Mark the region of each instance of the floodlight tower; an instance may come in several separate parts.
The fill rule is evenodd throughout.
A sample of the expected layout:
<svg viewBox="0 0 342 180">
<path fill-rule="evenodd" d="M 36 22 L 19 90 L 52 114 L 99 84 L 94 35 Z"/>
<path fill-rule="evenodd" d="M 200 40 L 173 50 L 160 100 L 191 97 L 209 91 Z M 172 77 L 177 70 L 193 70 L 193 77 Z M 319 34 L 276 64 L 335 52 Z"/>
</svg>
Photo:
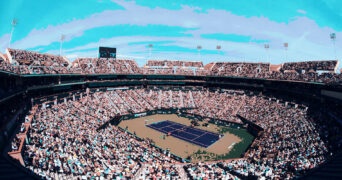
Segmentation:
<svg viewBox="0 0 342 180">
<path fill-rule="evenodd" d="M 200 59 L 201 54 L 200 53 L 200 52 L 202 48 L 201 44 L 200 46 L 199 44 L 197 47 L 199 59 Z"/>
<path fill-rule="evenodd" d="M 59 55 L 62 56 L 62 46 L 65 39 L 65 35 L 63 34 L 61 34 L 60 41 L 60 51 Z"/>
<path fill-rule="evenodd" d="M 154 44 L 150 44 L 148 45 L 149 51 L 149 57 L 151 58 L 152 51 L 153 45 Z"/>
<path fill-rule="evenodd" d="M 153 46 L 153 44 L 149 44 L 148 46 L 149 52 L 149 59 L 151 59 L 152 52 Z M 147 66 L 148 60 L 148 58 L 146 58 L 145 66 L 146 64 Z"/>
<path fill-rule="evenodd" d="M 264 44 L 264 47 L 266 51 L 267 60 L 269 63 L 269 55 L 268 51 L 270 47 L 269 44 Z"/>
<path fill-rule="evenodd" d="M 222 47 L 220 46 L 222 45 L 217 45 L 216 48 L 218 52 L 218 55 L 220 55 L 220 51 Z"/>
<path fill-rule="evenodd" d="M 9 43 L 8 47 L 10 48 L 11 44 L 11 42 L 13 34 L 15 28 L 18 23 L 17 19 L 14 18 L 11 23 L 12 28 L 11 31 L 10 36 Z"/>
<path fill-rule="evenodd" d="M 331 33 L 330 35 L 330 39 L 331 39 L 333 43 L 333 47 L 335 59 L 337 59 L 336 54 L 336 46 L 335 48 L 336 34 L 335 33 Z"/>
<path fill-rule="evenodd" d="M 286 41 L 283 45 L 285 50 L 285 60 L 287 63 L 287 57 L 288 43 Z"/>
</svg>

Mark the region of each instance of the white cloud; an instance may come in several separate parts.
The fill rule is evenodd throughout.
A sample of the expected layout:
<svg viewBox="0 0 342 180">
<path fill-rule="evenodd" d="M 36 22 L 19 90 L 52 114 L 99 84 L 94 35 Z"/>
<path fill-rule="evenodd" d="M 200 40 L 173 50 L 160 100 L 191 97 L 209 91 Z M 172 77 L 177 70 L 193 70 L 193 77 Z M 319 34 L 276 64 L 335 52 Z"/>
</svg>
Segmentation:
<svg viewBox="0 0 342 180">
<path fill-rule="evenodd" d="M 242 43 L 219 40 L 199 38 L 203 34 L 217 33 L 234 34 L 245 36 L 250 36 L 254 39 L 268 40 L 271 47 L 269 50 L 269 55 L 274 63 L 278 63 L 284 60 L 284 49 L 281 45 L 285 42 L 289 42 L 288 54 L 289 60 L 318 59 L 330 59 L 332 50 L 329 35 L 333 30 L 327 27 L 321 28 L 312 20 L 306 17 L 297 17 L 288 23 L 280 23 L 272 21 L 264 17 L 249 17 L 239 16 L 227 11 L 210 9 L 205 13 L 196 13 L 197 8 L 184 6 L 179 10 L 169 10 L 158 7 L 154 8 L 150 8 L 137 5 L 134 1 L 129 1 L 115 0 L 114 2 L 122 6 L 126 10 L 109 10 L 94 14 L 84 19 L 79 19 L 63 24 L 55 26 L 50 26 L 45 29 L 34 29 L 24 38 L 14 43 L 13 47 L 25 49 L 40 46 L 47 46 L 54 42 L 58 42 L 60 38 L 60 34 L 65 34 L 67 37 L 64 43 L 67 43 L 75 37 L 82 37 L 84 31 L 99 27 L 120 25 L 125 24 L 145 26 L 151 24 L 171 26 L 178 26 L 186 28 L 197 28 L 185 32 L 192 34 L 194 37 L 165 37 L 133 36 L 115 37 L 101 40 L 100 42 L 89 42 L 84 45 L 63 50 L 68 55 L 79 54 L 78 57 L 91 56 L 96 56 L 96 48 L 101 45 L 118 47 L 119 55 L 123 57 L 137 57 L 148 56 L 147 50 L 145 45 L 131 45 L 128 43 L 150 41 L 162 41 L 169 40 L 173 42 L 168 44 L 169 45 L 193 49 L 195 51 L 182 53 L 175 52 L 171 53 L 155 52 L 154 56 L 163 57 L 168 56 L 171 58 L 177 57 L 183 59 L 194 58 L 198 59 L 197 53 L 195 47 L 201 44 L 204 50 L 214 50 L 217 44 L 222 45 L 222 52 L 226 55 L 228 59 L 237 59 L 266 61 L 266 54 L 262 44 L 252 43 Z M 204 55 L 200 58 L 207 58 L 207 62 L 223 57 L 219 55 Z M 341 41 L 336 41 L 336 48 L 342 47 Z M 342 32 L 336 32 L 337 37 L 342 37 Z M 337 48 L 338 57 L 341 57 L 341 51 Z M 305 11 L 298 9 L 298 13 L 305 14 Z M 59 52 L 56 50 L 51 52 Z"/>
<path fill-rule="evenodd" d="M 299 9 L 296 11 L 301 14 L 304 14 L 304 16 L 307 12 L 305 10 Z"/>
</svg>

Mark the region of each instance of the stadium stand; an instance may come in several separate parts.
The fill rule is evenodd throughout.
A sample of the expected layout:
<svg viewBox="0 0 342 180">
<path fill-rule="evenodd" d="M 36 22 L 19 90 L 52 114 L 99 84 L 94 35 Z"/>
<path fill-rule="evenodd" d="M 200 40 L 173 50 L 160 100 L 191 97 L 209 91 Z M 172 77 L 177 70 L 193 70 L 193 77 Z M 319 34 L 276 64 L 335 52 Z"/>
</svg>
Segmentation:
<svg viewBox="0 0 342 180">
<path fill-rule="evenodd" d="M 19 66 L 20 67 L 20 71 L 18 71 L 22 74 L 61 74 L 69 73 L 68 67 L 70 63 L 66 58 L 49 54 L 43 54 L 31 51 L 22 50 L 16 49 L 12 49 L 8 48 L 6 51 L 10 62 Z"/>
<path fill-rule="evenodd" d="M 252 77 L 265 77 L 269 72 L 269 68 L 270 64 L 268 63 L 239 63 L 221 62 L 217 62 L 211 67 L 211 71 L 212 75 L 225 76 L 233 76 Z"/>
<path fill-rule="evenodd" d="M 149 60 L 145 66 L 144 65 L 143 70 L 144 74 L 166 74 L 185 75 L 189 75 L 204 74 L 203 63 L 198 61 L 181 61 L 161 60 Z"/>
<path fill-rule="evenodd" d="M 28 114 L 18 113 L 25 102 L 20 100 L 30 95 L 24 90 L 16 105 L 10 104 L 0 112 L 2 125 L 8 123 L 12 117 L 14 122 L 19 122 L 20 117 L 24 117 L 22 124 L 18 124 L 18 132 L 9 140 L 7 153 L 27 168 L 13 166 L 14 163 L 0 158 L 1 172 L 6 174 L 1 179 L 29 179 L 38 177 L 49 179 L 185 179 L 245 179 L 249 178 L 280 179 L 291 179 L 303 176 L 321 178 L 341 178 L 341 156 L 339 152 L 342 146 L 341 127 L 336 120 L 341 119 L 341 106 L 333 103 L 322 106 L 288 101 L 260 93 L 234 88 L 218 88 L 214 90 L 208 87 L 183 89 L 161 88 L 150 88 L 142 83 L 132 88 L 81 92 L 77 99 L 72 92 L 66 97 L 60 98 L 55 94 L 54 101 L 44 100 L 31 108 Z M 11 72 L 11 76 L 34 74 L 72 74 L 76 76 L 116 74 L 121 75 L 143 75 L 147 78 L 149 74 L 166 75 L 201 76 L 214 77 L 219 81 L 221 77 L 240 77 L 239 81 L 246 77 L 254 83 L 258 80 L 264 80 L 271 84 L 272 80 L 291 82 L 317 82 L 302 85 L 318 84 L 329 90 L 334 90 L 332 85 L 342 83 L 342 74 L 334 74 L 338 61 L 312 61 L 292 63 L 274 66 L 268 63 L 248 63 L 214 62 L 203 66 L 203 62 L 171 61 L 164 61 L 151 60 L 141 69 L 134 60 L 101 59 L 97 58 L 78 58 L 72 64 L 62 57 L 23 50 L 7 49 L 7 58 L 0 60 L 0 68 L 6 76 Z M 237 159 L 210 162 L 186 163 L 181 159 L 173 158 L 168 151 L 159 151 L 150 140 L 138 138 L 124 130 L 110 124 L 105 128 L 99 128 L 112 119 L 118 120 L 123 116 L 161 109 L 181 109 L 183 113 L 218 120 L 222 122 L 248 126 L 244 119 L 262 129 L 246 152 Z M 1 97 L 10 98 L 7 94 L 14 95 L 14 90 L 1 90 Z M 322 104 L 329 99 L 318 98 Z M 53 84 L 47 84 L 54 89 L 60 88 Z M 337 163 L 332 166 L 329 162 Z M 317 71 L 328 71 L 323 73 Z M 44 89 L 44 93 L 49 93 Z"/>
<path fill-rule="evenodd" d="M 127 60 L 95 58 L 78 58 L 71 64 L 66 58 L 53 55 L 39 53 L 30 51 L 13 49 L 7 49 L 7 61 L 0 61 L 0 70 L 11 72 L 18 74 L 153 74 L 166 75 L 217 76 L 230 76 L 280 80 L 315 82 L 333 84 L 341 84 L 341 73 L 335 74 L 338 64 L 338 60 L 332 60 L 310 61 L 285 63 L 282 65 L 272 65 L 269 63 L 222 62 L 213 62 L 203 66 L 203 63 L 198 61 L 189 61 L 153 60 L 149 60 L 145 66 L 139 67 L 134 60 Z"/>
<path fill-rule="evenodd" d="M 58 56 L 47 54 L 41 54 L 36 52 L 23 50 L 15 49 L 7 49 L 9 56 L 10 61 L 16 62 L 20 65 L 37 66 L 51 66 L 58 67 L 60 66 L 65 67 L 69 65 L 69 64 L 68 60 L 60 56 Z"/>
<path fill-rule="evenodd" d="M 287 62 L 283 64 L 282 68 L 284 71 L 289 70 L 301 71 L 305 71 L 307 72 L 311 70 L 316 71 L 320 71 L 318 70 L 325 71 L 331 71 L 335 73 L 338 62 L 337 60 L 326 60 L 322 61 L 314 61 L 296 62 Z"/>
<path fill-rule="evenodd" d="M 85 74 L 141 74 L 141 71 L 135 61 L 131 60 L 120 60 L 114 59 L 94 58 L 79 58 L 74 61 L 73 66 L 75 68 L 80 69 L 81 72 Z"/>
<path fill-rule="evenodd" d="M 170 67 L 164 67 L 156 68 L 144 67 L 143 69 L 143 73 L 146 74 L 154 74 L 169 75 L 174 74 L 174 70 Z"/>
<path fill-rule="evenodd" d="M 166 108 L 197 107 L 198 112 L 210 117 L 220 118 L 234 114 L 239 114 L 265 129 L 264 133 L 256 139 L 242 159 L 225 162 L 198 164 L 185 164 L 184 169 L 191 178 L 216 178 L 227 177 L 231 178 L 252 176 L 281 179 L 286 178 L 292 178 L 302 175 L 308 170 L 323 164 L 330 157 L 333 150 L 327 145 L 337 143 L 326 139 L 321 139 L 318 132 L 327 132 L 326 126 L 322 126 L 323 121 L 318 116 L 312 117 L 307 116 L 307 106 L 291 106 L 278 100 L 257 95 L 247 96 L 243 91 L 229 90 L 225 92 L 193 91 L 184 92 L 180 91 L 162 90 L 157 91 L 142 89 L 133 89 L 102 92 L 86 93 L 78 100 L 65 100 L 61 104 L 56 101 L 51 105 L 45 104 L 35 110 L 33 118 L 26 118 L 25 123 L 32 123 L 21 127 L 20 133 L 28 133 L 30 138 L 23 153 L 25 164 L 33 171 L 41 176 L 53 178 L 59 176 L 66 178 L 93 178 L 97 177 L 112 178 L 120 177 L 133 178 L 136 173 L 141 177 L 179 177 L 179 166 L 175 166 L 176 161 L 164 154 L 158 152 L 145 140 L 141 141 L 114 126 L 96 132 L 96 128 L 118 114 L 138 113 L 153 108 Z M 21 149 L 23 140 L 14 139 L 12 143 L 12 152 Z M 341 129 L 335 129 L 336 133 L 340 133 Z M 224 107 L 225 102 L 231 102 Z M 226 121 L 233 120 L 229 117 Z M 233 118 L 234 122 L 238 118 Z"/>
<path fill-rule="evenodd" d="M 173 60 L 175 61 L 169 60 L 148 60 L 146 66 L 159 67 L 165 67 L 163 66 L 170 67 L 197 67 L 195 68 L 203 67 L 203 63 L 199 61 L 187 61 Z"/>
<path fill-rule="evenodd" d="M 194 179 L 237 179 L 239 178 L 231 174 L 218 166 L 217 164 L 213 163 L 198 163 L 196 164 L 189 164 L 184 166 L 184 168 L 188 174 L 188 176 Z"/>
</svg>

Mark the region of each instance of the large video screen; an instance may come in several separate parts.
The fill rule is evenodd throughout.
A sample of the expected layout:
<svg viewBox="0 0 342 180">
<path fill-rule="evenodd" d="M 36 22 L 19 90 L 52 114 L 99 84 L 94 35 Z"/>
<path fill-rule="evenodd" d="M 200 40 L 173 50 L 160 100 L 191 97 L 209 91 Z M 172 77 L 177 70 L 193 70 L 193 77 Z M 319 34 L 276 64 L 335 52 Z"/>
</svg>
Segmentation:
<svg viewBox="0 0 342 180">
<path fill-rule="evenodd" d="M 106 47 L 99 47 L 99 58 L 116 58 L 116 48 Z"/>
</svg>

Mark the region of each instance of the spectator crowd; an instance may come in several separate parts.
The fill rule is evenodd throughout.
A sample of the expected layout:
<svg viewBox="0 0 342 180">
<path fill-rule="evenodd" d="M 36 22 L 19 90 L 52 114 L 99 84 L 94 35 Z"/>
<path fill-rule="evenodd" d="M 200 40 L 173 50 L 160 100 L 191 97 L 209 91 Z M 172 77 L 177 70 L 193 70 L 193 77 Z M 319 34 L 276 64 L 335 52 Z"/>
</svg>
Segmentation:
<svg viewBox="0 0 342 180">
<path fill-rule="evenodd" d="M 338 62 L 337 60 L 325 60 L 298 62 L 285 62 L 278 71 L 270 71 L 270 63 L 257 63 L 235 62 L 212 62 L 204 66 L 202 62 L 198 61 L 164 60 L 148 60 L 144 67 L 139 67 L 135 60 L 124 60 L 109 58 L 110 59 L 100 58 L 78 58 L 71 63 L 64 57 L 48 54 L 42 54 L 30 51 L 14 49 L 7 49 L 7 55 L 7 59 L 0 58 L 0 70 L 21 74 L 150 74 L 173 75 L 204 76 L 231 76 L 282 80 L 311 82 L 330 83 L 342 84 L 342 73 L 336 73 Z"/>
<path fill-rule="evenodd" d="M 62 174 L 67 178 L 89 179 L 93 178 L 134 179 L 184 179 L 188 177 L 192 179 L 235 179 L 247 177 L 261 177 L 269 179 L 287 179 L 302 175 L 307 171 L 320 165 L 326 161 L 334 151 L 331 147 L 335 147 L 339 141 L 330 141 L 331 131 L 337 134 L 341 134 L 341 129 L 337 127 L 331 128 L 323 125 L 324 122 L 318 113 L 314 115 L 308 115 L 308 107 L 289 104 L 275 99 L 238 90 L 228 90 L 211 92 L 207 90 L 180 90 L 138 89 L 83 92 L 79 99 L 67 98 L 61 103 L 43 103 L 37 110 L 32 121 L 31 127 L 28 131 L 28 142 L 25 147 L 24 159 L 28 167 L 43 176 L 52 178 Z M 99 129 L 100 126 L 115 116 L 143 112 L 162 108 L 188 108 L 191 113 L 237 123 L 237 114 L 250 120 L 264 129 L 241 159 L 217 162 L 183 163 L 171 158 L 169 153 L 157 151 L 149 140 L 140 139 L 129 133 L 112 125 Z M 11 148 L 16 149 L 16 140 Z"/>
<path fill-rule="evenodd" d="M 203 63 L 199 61 L 181 61 L 177 60 L 173 61 L 169 60 L 148 60 L 146 66 L 148 66 L 167 67 L 165 66 L 170 67 L 203 67 Z"/>
<path fill-rule="evenodd" d="M 112 112 L 105 106 L 109 106 L 109 102 L 104 102 L 100 100 L 101 93 L 95 93 L 84 97 L 74 101 L 67 101 L 63 103 L 40 108 L 35 115 L 30 132 L 30 141 L 26 146 L 26 150 L 24 154 L 25 160 L 30 169 L 36 169 L 39 174 L 46 177 L 54 177 L 58 174 L 63 174 L 68 178 L 76 177 L 85 179 L 96 178 L 131 179 L 135 177 L 143 164 L 147 171 L 140 172 L 146 177 L 158 177 L 177 176 L 175 166 L 169 164 L 176 161 L 159 152 L 151 146 L 148 141 L 138 141 L 134 136 L 111 125 L 107 128 L 103 129 L 97 131 L 97 128 L 107 121 L 115 110 Z"/>
</svg>

